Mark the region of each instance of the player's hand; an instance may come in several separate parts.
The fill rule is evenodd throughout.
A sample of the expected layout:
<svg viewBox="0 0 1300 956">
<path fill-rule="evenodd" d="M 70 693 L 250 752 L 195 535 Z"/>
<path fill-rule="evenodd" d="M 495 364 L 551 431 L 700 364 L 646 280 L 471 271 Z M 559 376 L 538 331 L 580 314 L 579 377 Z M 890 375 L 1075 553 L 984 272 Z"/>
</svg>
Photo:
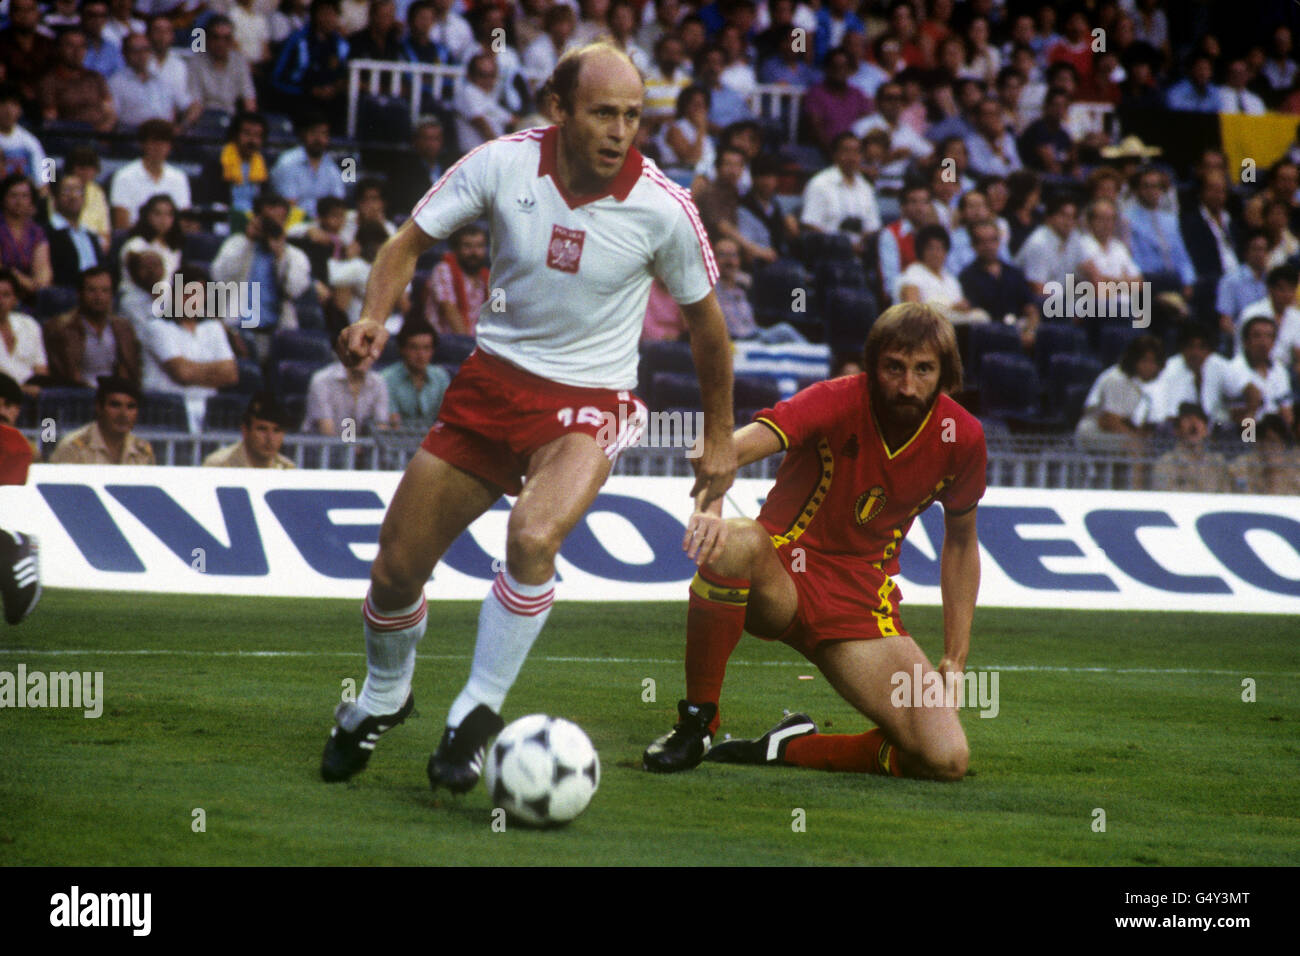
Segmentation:
<svg viewBox="0 0 1300 956">
<path fill-rule="evenodd" d="M 963 653 L 960 657 L 945 655 L 941 660 L 937 668 L 941 675 L 946 678 L 950 674 L 959 676 L 964 673 L 965 663 L 965 656 Z"/>
<path fill-rule="evenodd" d="M 701 566 L 721 558 L 724 551 L 727 537 L 725 520 L 721 517 L 721 498 L 707 505 L 701 505 L 703 494 L 696 497 L 696 509 L 688 521 L 682 547 L 690 560 Z"/>
<path fill-rule="evenodd" d="M 690 460 L 697 476 L 690 493 L 697 502 L 697 510 L 703 511 L 716 500 L 720 500 L 733 483 L 738 466 L 732 431 L 728 429 L 725 435 L 712 438 L 706 434 L 703 438 L 701 456 Z"/>
<path fill-rule="evenodd" d="M 340 334 L 336 344 L 336 351 L 345 367 L 353 367 L 369 356 L 379 359 L 389 335 L 383 325 L 372 320 L 363 319 L 346 327 Z"/>
</svg>

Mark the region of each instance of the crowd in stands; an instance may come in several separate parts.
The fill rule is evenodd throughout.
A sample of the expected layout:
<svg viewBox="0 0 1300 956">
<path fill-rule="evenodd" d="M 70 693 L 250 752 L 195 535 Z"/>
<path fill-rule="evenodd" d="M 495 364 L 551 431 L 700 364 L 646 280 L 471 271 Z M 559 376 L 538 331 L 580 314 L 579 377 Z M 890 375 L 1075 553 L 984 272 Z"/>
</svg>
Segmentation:
<svg viewBox="0 0 1300 956">
<path fill-rule="evenodd" d="M 428 425 L 491 297 L 488 231 L 471 225 L 428 253 L 390 323 L 394 341 L 374 365 L 347 370 L 330 356 L 333 334 L 357 317 L 374 253 L 457 158 L 495 135 L 551 122 L 543 82 L 563 52 L 599 39 L 621 48 L 645 74 L 647 93 L 637 147 L 694 197 L 719 262 L 718 294 L 733 338 L 775 348 L 804 341 L 826 346 L 833 375 L 851 369 L 873 317 L 894 301 L 926 301 L 942 308 L 959 330 L 968 386 L 960 398 L 996 430 L 1072 431 L 1088 453 L 1155 460 L 1140 483 L 1161 488 L 1281 488 L 1296 466 L 1294 396 L 1300 381 L 1300 139 L 1245 178 L 1217 145 L 1186 156 L 1160 150 L 1120 124 L 1129 115 L 1300 113 L 1300 72 L 1286 3 L 1267 4 L 1253 30 L 1230 29 L 1202 3 L 1180 18 L 1156 0 L 819 0 L 282 0 L 9 0 L 0 13 L 0 371 L 19 388 L 22 424 L 79 419 L 46 460 L 143 461 L 149 444 L 129 441 L 137 412 L 156 426 L 192 432 L 243 430 L 243 452 L 222 455 L 223 464 L 280 461 L 264 433 L 297 430 L 335 436 Z M 443 65 L 463 72 L 463 81 L 407 76 L 397 106 L 363 92 L 358 138 L 347 139 L 349 61 Z M 647 357 L 685 336 L 685 325 L 665 289 L 654 287 L 643 333 Z M 655 388 L 656 373 L 683 370 L 646 361 L 640 390 L 655 408 L 679 403 Z M 1218 435 L 1238 442 L 1222 470 L 1205 449 Z M 756 90 L 795 94 L 761 109 Z"/>
</svg>

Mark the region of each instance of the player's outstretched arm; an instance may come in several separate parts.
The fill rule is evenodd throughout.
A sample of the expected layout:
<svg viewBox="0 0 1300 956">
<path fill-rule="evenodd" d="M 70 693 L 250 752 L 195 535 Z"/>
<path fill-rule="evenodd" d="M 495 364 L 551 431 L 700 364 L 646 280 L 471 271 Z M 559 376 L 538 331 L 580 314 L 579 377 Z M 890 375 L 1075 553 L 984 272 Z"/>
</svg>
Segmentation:
<svg viewBox="0 0 1300 956">
<path fill-rule="evenodd" d="M 354 365 L 370 354 L 379 357 L 389 336 L 383 325 L 413 277 L 417 259 L 437 241 L 409 220 L 380 248 L 371 269 L 359 321 L 343 330 L 336 346 L 339 356 L 345 365 Z"/>
<path fill-rule="evenodd" d="M 941 673 L 964 671 L 970 643 L 970 634 L 980 581 L 980 567 L 979 548 L 976 527 L 976 507 L 968 511 L 957 515 L 945 515 L 944 538 L 941 551 L 941 592 L 944 626 L 944 654 L 938 668 Z"/>
<path fill-rule="evenodd" d="M 701 388 L 704 417 L 704 431 L 701 455 L 691 461 L 697 477 L 691 493 L 693 497 L 705 491 L 704 505 L 721 497 L 734 481 L 737 464 L 732 432 L 734 427 L 732 353 L 724 317 L 714 293 L 711 289 L 707 296 L 695 303 L 681 307 L 689 332 L 693 358 Z"/>
<path fill-rule="evenodd" d="M 722 497 L 705 502 L 706 490 L 695 495 L 695 510 L 688 521 L 683 546 L 689 559 L 701 566 L 722 557 L 727 540 L 725 521 L 722 517 Z M 781 441 L 774 431 L 765 425 L 755 422 L 742 427 L 733 434 L 738 468 L 765 458 L 782 450 Z"/>
</svg>

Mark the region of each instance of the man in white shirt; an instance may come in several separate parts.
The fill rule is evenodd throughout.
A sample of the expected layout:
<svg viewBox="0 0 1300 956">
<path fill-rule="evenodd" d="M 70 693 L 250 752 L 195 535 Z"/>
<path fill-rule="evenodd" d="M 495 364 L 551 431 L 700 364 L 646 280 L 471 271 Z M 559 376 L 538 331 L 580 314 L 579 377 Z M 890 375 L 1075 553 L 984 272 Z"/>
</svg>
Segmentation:
<svg viewBox="0 0 1300 956">
<path fill-rule="evenodd" d="M 576 15 L 571 7 L 557 4 L 548 8 L 543 17 L 544 32 L 538 36 L 528 45 L 523 54 L 523 65 L 530 90 L 535 93 L 546 77 L 550 75 L 561 56 L 571 48 L 571 38 L 577 23 Z"/>
<path fill-rule="evenodd" d="M 431 41 L 439 43 L 448 50 L 454 63 L 463 63 L 475 46 L 473 32 L 467 21 L 452 9 L 456 0 L 432 0 L 434 11 L 434 23 L 429 35 Z"/>
<path fill-rule="evenodd" d="M 1261 394 L 1262 404 L 1257 408 L 1247 410 L 1249 417 L 1256 419 L 1269 414 L 1281 415 L 1289 431 L 1294 427 L 1293 396 L 1290 373 L 1286 365 L 1271 356 L 1276 340 L 1277 326 L 1269 316 L 1256 316 L 1243 323 L 1243 347 L 1232 360 L 1234 364 L 1251 376 Z"/>
<path fill-rule="evenodd" d="M 1243 410 L 1260 407 L 1262 396 L 1249 371 L 1213 351 L 1214 337 L 1208 329 L 1188 324 L 1181 335 L 1180 353 L 1170 358 L 1155 383 L 1155 422 L 1170 421 L 1178 417 L 1179 407 L 1185 403 L 1200 405 L 1216 427 L 1232 427 L 1241 419 Z"/>
<path fill-rule="evenodd" d="M 1038 297 L 1044 294 L 1043 286 L 1047 281 L 1064 282 L 1067 273 L 1075 273 L 1083 259 L 1081 237 L 1077 229 L 1077 207 L 1073 200 L 1058 196 L 1048 202 L 1046 220 L 1031 233 L 1013 259 L 1013 263 L 1023 271 L 1033 293 Z"/>
<path fill-rule="evenodd" d="M 1300 308 L 1296 304 L 1297 276 L 1295 268 L 1287 266 L 1277 266 L 1269 271 L 1266 278 L 1268 292 L 1267 297 L 1247 307 L 1238 318 L 1238 352 L 1242 347 L 1242 333 L 1246 324 L 1250 319 L 1263 316 L 1271 319 L 1277 328 L 1276 339 L 1272 352 L 1272 358 L 1300 374 Z"/>
<path fill-rule="evenodd" d="M 151 49 L 150 63 L 154 72 L 166 87 L 171 98 L 177 105 L 178 114 L 177 119 L 178 131 L 184 132 L 197 120 L 202 111 L 203 105 L 192 93 L 189 72 L 185 63 L 172 47 L 175 31 L 171 20 L 167 15 L 159 13 L 150 16 L 146 35 Z"/>
<path fill-rule="evenodd" d="M 849 234 L 856 252 L 861 252 L 865 238 L 880 229 L 881 222 L 873 188 L 860 172 L 861 150 L 858 138 L 852 132 L 843 132 L 835 138 L 831 146 L 832 165 L 811 178 L 804 189 L 800 224 L 813 231 L 829 233 L 842 232 Z"/>
<path fill-rule="evenodd" d="M 507 132 L 516 118 L 495 99 L 498 70 L 495 58 L 489 53 L 478 53 L 470 59 L 467 69 L 467 80 L 458 89 L 453 100 L 457 123 L 458 143 L 462 150 L 470 150 Z"/>
<path fill-rule="evenodd" d="M 440 746 L 427 765 L 430 784 L 463 794 L 477 784 L 487 743 L 504 725 L 499 713 L 554 600 L 555 558 L 563 541 L 594 502 L 621 448 L 637 440 L 645 407 L 631 392 L 637 379 L 638 343 L 653 279 L 660 278 L 685 315 L 699 367 L 705 424 L 692 494 L 699 509 L 718 507 L 735 474 L 729 338 L 715 293 L 717 267 L 690 197 L 633 148 L 645 96 L 644 83 L 628 57 L 606 44 L 567 54 L 550 80 L 557 99 L 558 125 L 490 141 L 458 162 L 415 208 L 410 219 L 382 248 L 371 271 L 361 321 L 344 329 L 337 348 L 349 365 L 380 354 L 387 338 L 383 323 L 411 279 L 419 256 L 462 225 L 486 217 L 493 237 L 492 285 L 502 289 L 503 312 L 484 304 L 476 330 L 478 346 L 449 386 L 433 428 L 408 466 L 383 523 L 365 608 L 368 677 L 356 702 L 341 703 L 320 767 L 325 781 L 345 781 L 366 766 L 379 735 L 411 714 L 415 651 L 428 619 L 423 591 L 435 564 L 466 528 L 506 493 L 521 494 L 507 521 L 506 563 L 483 606 L 469 681 L 452 705 Z"/>
<path fill-rule="evenodd" d="M 144 35 L 132 34 L 123 42 L 123 54 L 126 66 L 109 77 L 108 83 L 120 125 L 134 129 L 150 119 L 159 119 L 174 122 L 185 110 L 176 91 L 154 72 L 150 61 L 151 45 Z M 183 102 L 188 106 L 190 102 L 187 97 Z"/>
<path fill-rule="evenodd" d="M 882 84 L 878 89 L 876 100 L 878 113 L 865 116 L 854 123 L 851 131 L 861 139 L 874 129 L 884 129 L 890 135 L 890 148 L 881 167 L 876 183 L 877 188 L 892 192 L 901 189 L 904 177 L 910 164 L 928 159 L 934 150 L 933 145 L 906 123 L 899 122 L 904 103 L 902 85 L 892 80 Z"/>
<path fill-rule="evenodd" d="M 1225 77 L 1225 84 L 1219 87 L 1219 113 L 1227 114 L 1261 115 L 1267 111 L 1261 98 L 1246 88 L 1249 77 L 1249 70 L 1245 60 L 1238 58 L 1229 63 Z"/>
<path fill-rule="evenodd" d="M 135 223 L 140 208 L 151 196 L 164 192 L 174 200 L 178 211 L 191 208 L 191 193 L 188 178 L 181 170 L 166 163 L 172 148 L 175 127 L 165 120 L 150 120 L 141 125 L 139 130 L 142 158 L 119 169 L 112 178 L 109 199 L 114 229 L 127 229 Z"/>
</svg>

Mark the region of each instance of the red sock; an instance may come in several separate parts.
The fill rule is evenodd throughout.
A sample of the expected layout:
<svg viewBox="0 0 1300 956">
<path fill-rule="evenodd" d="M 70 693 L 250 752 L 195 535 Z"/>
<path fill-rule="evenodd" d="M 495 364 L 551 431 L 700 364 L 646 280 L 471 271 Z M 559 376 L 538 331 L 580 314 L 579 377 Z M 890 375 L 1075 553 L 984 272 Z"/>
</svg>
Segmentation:
<svg viewBox="0 0 1300 956">
<path fill-rule="evenodd" d="M 687 620 L 687 636 L 685 660 L 687 699 L 693 704 L 718 703 L 728 659 L 742 636 L 750 583 L 749 579 L 727 578 L 702 567 L 691 582 Z M 716 733 L 720 720 L 716 715 L 710 725 L 711 732 Z"/>
<path fill-rule="evenodd" d="M 866 733 L 858 735 L 828 734 L 813 734 L 793 739 L 787 743 L 783 760 L 788 764 L 822 770 L 879 774 L 899 777 L 904 776 L 895 746 L 888 741 L 881 729 L 876 728 Z"/>
</svg>

